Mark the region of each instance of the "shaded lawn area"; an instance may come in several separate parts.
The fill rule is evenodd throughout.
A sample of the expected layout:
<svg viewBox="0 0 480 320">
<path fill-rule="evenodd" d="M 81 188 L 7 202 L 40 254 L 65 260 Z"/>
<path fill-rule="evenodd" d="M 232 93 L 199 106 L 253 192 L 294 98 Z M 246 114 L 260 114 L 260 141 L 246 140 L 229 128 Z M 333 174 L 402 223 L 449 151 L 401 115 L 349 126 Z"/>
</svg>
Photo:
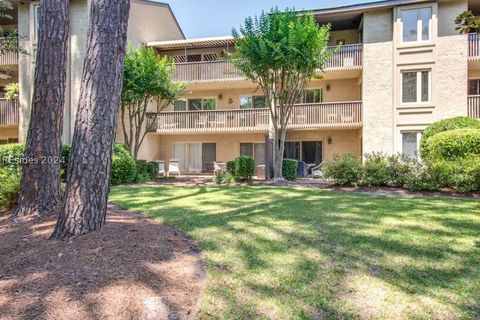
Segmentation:
<svg viewBox="0 0 480 320">
<path fill-rule="evenodd" d="M 198 318 L 259 319 L 339 319 L 474 319 L 480 317 L 480 202 L 473 200 L 439 198 L 374 196 L 298 187 L 226 187 L 127 186 L 112 188 L 110 200 L 124 208 L 146 214 L 181 230 L 199 242 L 207 259 L 209 276 Z"/>
</svg>

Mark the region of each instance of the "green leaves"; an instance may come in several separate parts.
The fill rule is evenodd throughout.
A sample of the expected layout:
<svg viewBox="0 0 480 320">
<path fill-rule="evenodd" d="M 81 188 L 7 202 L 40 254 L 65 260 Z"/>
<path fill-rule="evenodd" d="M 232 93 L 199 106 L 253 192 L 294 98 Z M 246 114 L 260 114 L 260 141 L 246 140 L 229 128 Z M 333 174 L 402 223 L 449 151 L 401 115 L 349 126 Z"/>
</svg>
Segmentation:
<svg viewBox="0 0 480 320">
<path fill-rule="evenodd" d="M 455 24 L 458 26 L 454 29 L 456 30 L 461 34 L 466 34 L 472 32 L 480 33 L 480 18 L 476 17 L 471 11 L 464 11 L 457 16 L 455 20 Z"/>
<path fill-rule="evenodd" d="M 152 48 L 140 47 L 142 48 L 129 48 L 125 56 L 123 85 L 122 94 L 122 102 L 127 105 L 134 104 L 153 99 L 158 99 L 162 100 L 173 101 L 184 88 L 183 84 L 174 83 L 172 79 L 174 70 L 173 62 L 165 57 L 161 58 Z"/>
</svg>

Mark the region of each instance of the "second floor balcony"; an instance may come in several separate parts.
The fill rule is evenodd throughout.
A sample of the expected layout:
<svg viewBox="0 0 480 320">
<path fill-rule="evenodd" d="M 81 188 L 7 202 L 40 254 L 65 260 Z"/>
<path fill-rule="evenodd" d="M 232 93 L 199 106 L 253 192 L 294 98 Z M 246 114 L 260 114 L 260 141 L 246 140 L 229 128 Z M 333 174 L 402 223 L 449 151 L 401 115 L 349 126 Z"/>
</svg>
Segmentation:
<svg viewBox="0 0 480 320">
<path fill-rule="evenodd" d="M 192 62 L 184 63 L 179 63 L 175 64 L 175 71 L 174 80 L 181 82 L 221 82 L 241 80 L 246 79 L 243 75 L 231 62 L 224 60 L 219 60 L 215 61 Z M 352 45 L 343 45 L 334 56 L 326 62 L 324 72 L 347 70 L 358 70 L 362 68 L 363 48 L 362 44 L 356 44 Z M 329 49 L 334 50 L 334 48 Z"/>
<path fill-rule="evenodd" d="M 473 96 L 468 96 L 468 100 L 467 113 L 468 116 L 475 119 L 479 119 L 480 121 L 480 95 L 471 95 Z"/>
<path fill-rule="evenodd" d="M 0 99 L 0 126 L 13 125 L 18 125 L 19 121 L 19 110 L 17 101 L 11 101 L 3 99 Z"/>
<path fill-rule="evenodd" d="M 18 53 L 14 52 L 5 52 L 7 53 L 0 54 L 0 66 L 4 66 L 17 65 L 18 63 Z M 5 45 L 5 38 L 0 38 L 0 47 L 4 47 Z"/>
<path fill-rule="evenodd" d="M 146 127 L 151 128 L 150 132 L 162 134 L 218 133 L 237 132 L 267 132 L 269 124 L 269 109 L 261 108 L 263 109 L 243 109 L 199 111 L 163 112 L 158 115 L 156 119 L 154 114 L 147 114 L 148 121 Z M 339 102 L 337 103 L 327 103 L 299 104 L 294 106 L 288 128 L 293 129 L 338 128 L 358 128 L 362 126 L 362 102 Z"/>
</svg>

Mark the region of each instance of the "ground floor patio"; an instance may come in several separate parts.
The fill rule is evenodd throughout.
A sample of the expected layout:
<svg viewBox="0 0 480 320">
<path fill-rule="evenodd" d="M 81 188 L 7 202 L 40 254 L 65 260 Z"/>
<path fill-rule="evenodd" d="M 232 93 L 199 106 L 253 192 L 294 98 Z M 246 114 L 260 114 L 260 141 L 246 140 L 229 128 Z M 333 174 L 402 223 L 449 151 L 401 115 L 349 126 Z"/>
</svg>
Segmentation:
<svg viewBox="0 0 480 320">
<path fill-rule="evenodd" d="M 254 157 L 256 168 L 265 164 L 266 150 L 266 132 L 257 132 L 255 133 L 196 134 L 168 135 L 152 134 L 148 135 L 140 153 L 140 158 L 153 161 L 164 160 L 167 168 L 169 160 L 174 159 L 179 160 L 181 174 L 190 174 L 213 173 L 213 162 L 226 162 L 242 155 Z M 362 145 L 361 129 L 339 130 L 315 130 L 292 130 L 287 133 L 284 158 L 296 159 L 310 165 L 317 165 L 326 160 L 332 160 L 335 154 L 341 154 L 350 153 L 360 156 Z"/>
</svg>

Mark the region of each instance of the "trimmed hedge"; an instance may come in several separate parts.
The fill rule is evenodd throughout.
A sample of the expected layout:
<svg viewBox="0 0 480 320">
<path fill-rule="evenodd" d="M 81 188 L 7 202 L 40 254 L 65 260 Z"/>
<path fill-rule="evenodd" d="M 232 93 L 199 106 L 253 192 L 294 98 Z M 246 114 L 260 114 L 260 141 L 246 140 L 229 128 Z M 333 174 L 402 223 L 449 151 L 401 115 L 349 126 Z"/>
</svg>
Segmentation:
<svg viewBox="0 0 480 320">
<path fill-rule="evenodd" d="M 431 137 L 425 147 L 425 151 L 427 152 L 429 161 L 436 161 L 445 160 L 447 161 L 456 160 L 480 156 L 480 130 L 467 128 L 468 129 L 459 129 L 442 132 Z"/>
<path fill-rule="evenodd" d="M 294 181 L 297 180 L 297 173 L 298 161 L 293 159 L 284 159 L 283 161 L 282 170 L 282 174 L 285 179 L 290 181 Z"/>
<path fill-rule="evenodd" d="M 432 160 L 429 154 L 428 146 L 427 144 L 429 139 L 435 135 L 447 131 L 461 129 L 469 128 L 474 129 L 480 129 L 480 121 L 467 117 L 456 117 L 448 119 L 441 120 L 432 124 L 425 129 L 422 135 L 420 146 L 420 154 L 423 160 Z"/>
<path fill-rule="evenodd" d="M 235 160 L 231 160 L 226 162 L 226 166 L 227 172 L 231 174 L 233 176 L 235 176 Z"/>
<path fill-rule="evenodd" d="M 254 174 L 254 166 L 255 168 L 254 160 L 252 157 L 246 156 L 240 156 L 235 159 L 235 180 L 241 182 L 247 181 L 251 181 Z"/>
<path fill-rule="evenodd" d="M 112 162 L 111 179 L 111 184 L 116 185 L 116 184 L 131 183 L 135 181 L 136 175 L 136 162 L 134 158 L 126 146 L 122 144 L 115 144 L 114 149 Z"/>
<path fill-rule="evenodd" d="M 355 186 L 359 184 L 361 180 L 363 170 L 361 160 L 357 156 L 350 154 L 345 154 L 341 156 L 335 155 L 334 157 L 334 161 L 329 163 L 325 164 L 324 169 L 324 174 L 325 178 L 333 180 L 335 184 L 339 185 L 350 186 Z"/>
<path fill-rule="evenodd" d="M 474 158 L 451 161 L 440 160 L 429 164 L 430 171 L 436 184 L 440 188 L 450 188 L 458 192 L 468 192 L 480 190 L 480 157 Z"/>
</svg>

